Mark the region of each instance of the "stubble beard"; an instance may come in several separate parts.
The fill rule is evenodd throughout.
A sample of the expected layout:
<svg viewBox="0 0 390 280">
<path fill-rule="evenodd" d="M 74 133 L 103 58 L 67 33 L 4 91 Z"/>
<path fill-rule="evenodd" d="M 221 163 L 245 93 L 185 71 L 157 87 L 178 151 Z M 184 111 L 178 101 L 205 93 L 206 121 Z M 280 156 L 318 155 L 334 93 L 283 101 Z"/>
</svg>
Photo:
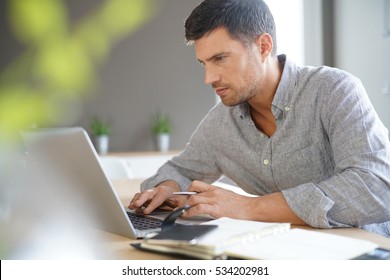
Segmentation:
<svg viewBox="0 0 390 280">
<path fill-rule="evenodd" d="M 226 106 L 230 107 L 239 105 L 245 103 L 254 97 L 257 93 L 257 86 L 258 81 L 255 81 L 255 79 L 251 74 L 251 77 L 247 79 L 247 81 L 246 85 L 238 88 L 231 85 L 225 85 L 225 87 L 228 87 L 231 92 L 226 96 L 220 98 L 223 104 Z"/>
<path fill-rule="evenodd" d="M 263 75 L 263 70 L 256 64 L 256 60 L 254 54 L 250 51 L 249 58 L 250 64 L 248 73 L 249 73 L 241 83 L 241 85 L 237 87 L 233 85 L 229 84 L 224 85 L 220 86 L 229 88 L 231 92 L 227 96 L 221 97 L 221 100 L 224 105 L 229 107 L 238 105 L 247 102 L 256 96 L 260 87 L 262 82 L 261 78 Z"/>
</svg>

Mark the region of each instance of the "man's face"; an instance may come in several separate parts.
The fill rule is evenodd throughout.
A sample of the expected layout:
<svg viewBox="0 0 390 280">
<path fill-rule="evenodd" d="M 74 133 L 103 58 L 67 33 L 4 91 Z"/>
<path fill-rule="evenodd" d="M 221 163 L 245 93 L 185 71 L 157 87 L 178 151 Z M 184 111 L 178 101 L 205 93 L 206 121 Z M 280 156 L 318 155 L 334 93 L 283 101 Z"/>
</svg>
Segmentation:
<svg viewBox="0 0 390 280">
<path fill-rule="evenodd" d="M 205 67 L 205 83 L 211 85 L 224 104 L 228 106 L 234 106 L 249 100 L 259 92 L 261 86 L 262 74 L 262 62 L 259 49 L 255 43 L 248 47 L 244 46 L 241 42 L 231 38 L 226 29 L 221 27 L 216 29 L 194 42 L 197 60 Z"/>
</svg>

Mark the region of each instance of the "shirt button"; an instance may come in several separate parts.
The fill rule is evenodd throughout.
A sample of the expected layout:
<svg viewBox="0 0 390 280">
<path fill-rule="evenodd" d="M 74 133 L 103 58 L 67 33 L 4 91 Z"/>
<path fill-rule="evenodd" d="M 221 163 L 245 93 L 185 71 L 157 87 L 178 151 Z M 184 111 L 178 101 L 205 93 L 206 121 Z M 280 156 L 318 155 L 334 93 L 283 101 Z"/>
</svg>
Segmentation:
<svg viewBox="0 0 390 280">
<path fill-rule="evenodd" d="M 260 138 L 264 138 L 265 135 L 262 133 L 260 133 Z"/>
<path fill-rule="evenodd" d="M 266 158 L 263 162 L 264 165 L 268 165 L 269 164 L 269 160 L 267 159 Z"/>
<path fill-rule="evenodd" d="M 289 111 L 291 109 L 287 106 L 283 109 L 285 109 L 285 111 Z"/>
</svg>

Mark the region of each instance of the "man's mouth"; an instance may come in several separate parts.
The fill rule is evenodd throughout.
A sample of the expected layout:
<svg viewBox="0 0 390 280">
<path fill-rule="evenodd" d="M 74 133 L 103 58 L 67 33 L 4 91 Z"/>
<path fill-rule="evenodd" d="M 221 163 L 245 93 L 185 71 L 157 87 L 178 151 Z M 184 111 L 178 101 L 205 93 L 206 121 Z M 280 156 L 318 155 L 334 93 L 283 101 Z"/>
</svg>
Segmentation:
<svg viewBox="0 0 390 280">
<path fill-rule="evenodd" d="M 227 94 L 229 90 L 229 88 L 227 87 L 218 87 L 214 89 L 216 90 L 215 91 L 217 95 L 221 97 Z"/>
</svg>

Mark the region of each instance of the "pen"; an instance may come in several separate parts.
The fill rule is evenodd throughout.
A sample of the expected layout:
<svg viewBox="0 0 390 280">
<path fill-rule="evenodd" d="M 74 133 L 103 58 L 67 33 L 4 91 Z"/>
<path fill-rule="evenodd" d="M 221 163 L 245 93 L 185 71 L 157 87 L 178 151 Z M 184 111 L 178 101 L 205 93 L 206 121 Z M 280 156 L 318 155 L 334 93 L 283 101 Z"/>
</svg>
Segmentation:
<svg viewBox="0 0 390 280">
<path fill-rule="evenodd" d="M 176 195 L 195 195 L 199 193 L 197 192 L 185 191 L 182 191 L 178 192 L 174 192 L 171 194 Z"/>
</svg>

